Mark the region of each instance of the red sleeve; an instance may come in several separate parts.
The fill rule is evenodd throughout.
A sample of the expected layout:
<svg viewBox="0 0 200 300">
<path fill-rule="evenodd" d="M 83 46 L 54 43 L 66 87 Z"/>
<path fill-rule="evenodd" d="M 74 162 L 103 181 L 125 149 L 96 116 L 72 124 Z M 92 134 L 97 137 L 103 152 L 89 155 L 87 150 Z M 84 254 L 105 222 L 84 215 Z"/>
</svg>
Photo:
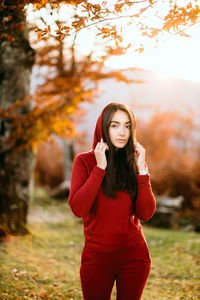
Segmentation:
<svg viewBox="0 0 200 300">
<path fill-rule="evenodd" d="M 135 214 L 139 219 L 147 221 L 148 220 L 152 217 L 155 211 L 156 207 L 156 201 L 151 188 L 150 179 L 150 175 L 136 175 L 137 177 L 138 188 L 138 192 L 135 207 Z"/>
<path fill-rule="evenodd" d="M 78 156 L 76 156 L 73 165 L 71 183 L 70 193 L 69 198 L 69 204 L 74 214 L 78 217 L 82 217 L 88 214 L 93 204 L 98 192 L 100 188 L 104 177 L 106 173 L 106 171 L 96 166 L 94 167 L 89 176 L 88 176 L 86 167 L 84 161 Z"/>
</svg>

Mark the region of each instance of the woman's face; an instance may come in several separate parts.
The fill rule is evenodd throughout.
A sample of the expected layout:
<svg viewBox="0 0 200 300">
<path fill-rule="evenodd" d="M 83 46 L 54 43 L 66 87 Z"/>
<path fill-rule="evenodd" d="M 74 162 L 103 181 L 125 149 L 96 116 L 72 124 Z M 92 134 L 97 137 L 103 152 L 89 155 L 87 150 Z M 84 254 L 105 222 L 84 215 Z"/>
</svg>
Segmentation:
<svg viewBox="0 0 200 300">
<path fill-rule="evenodd" d="M 109 130 L 109 135 L 111 142 L 117 149 L 125 147 L 129 139 L 130 135 L 131 127 L 131 123 L 129 117 L 127 113 L 121 110 L 117 110 L 113 115 L 110 123 Z"/>
</svg>

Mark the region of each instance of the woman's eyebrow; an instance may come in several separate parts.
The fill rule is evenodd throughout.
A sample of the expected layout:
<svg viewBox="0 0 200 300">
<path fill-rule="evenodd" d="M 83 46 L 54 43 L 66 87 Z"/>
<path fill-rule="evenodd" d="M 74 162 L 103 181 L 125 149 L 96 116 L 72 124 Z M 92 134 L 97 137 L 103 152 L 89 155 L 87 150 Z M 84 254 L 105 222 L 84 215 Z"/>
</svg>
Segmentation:
<svg viewBox="0 0 200 300">
<path fill-rule="evenodd" d="M 112 121 L 111 122 L 111 123 L 115 123 L 120 124 L 120 122 L 114 120 Z M 131 123 L 131 121 L 126 121 L 128 122 L 124 122 L 126 123 L 124 124 Z"/>
</svg>

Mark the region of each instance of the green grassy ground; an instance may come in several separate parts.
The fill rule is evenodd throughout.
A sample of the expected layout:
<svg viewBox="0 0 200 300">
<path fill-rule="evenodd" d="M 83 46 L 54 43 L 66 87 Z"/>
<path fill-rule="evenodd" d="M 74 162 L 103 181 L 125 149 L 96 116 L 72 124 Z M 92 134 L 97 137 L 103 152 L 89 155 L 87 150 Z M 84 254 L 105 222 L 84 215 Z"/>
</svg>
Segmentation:
<svg viewBox="0 0 200 300">
<path fill-rule="evenodd" d="M 33 203 L 30 210 L 34 212 L 29 227 L 31 232 L 30 236 L 10 238 L 4 243 L 0 244 L 0 299 L 56 299 L 75 300 L 82 299 L 79 277 L 79 269 L 81 252 L 83 244 L 82 225 L 81 221 L 73 216 L 67 204 L 53 201 L 49 206 L 49 200 L 39 197 L 37 201 Z M 150 276 L 142 298 L 144 300 L 157 299 L 155 300 L 200 299 L 200 235 L 193 232 L 189 232 L 159 229 L 143 226 L 143 230 L 145 234 L 149 247 L 152 260 L 152 268 Z M 48 214 L 48 220 L 43 221 L 43 216 Z M 115 288 L 111 299 L 115 300 Z M 40 209 L 37 215 L 37 209 L 40 204 Z M 59 217 L 64 215 L 65 219 Z M 34 219 L 34 213 L 37 218 Z"/>
</svg>

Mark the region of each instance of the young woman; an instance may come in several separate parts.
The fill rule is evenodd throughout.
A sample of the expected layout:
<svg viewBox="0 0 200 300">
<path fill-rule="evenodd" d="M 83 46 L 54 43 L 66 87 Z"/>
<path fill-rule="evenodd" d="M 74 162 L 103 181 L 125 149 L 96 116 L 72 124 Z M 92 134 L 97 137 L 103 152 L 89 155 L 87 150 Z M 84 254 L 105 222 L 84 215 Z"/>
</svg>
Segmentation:
<svg viewBox="0 0 200 300">
<path fill-rule="evenodd" d="M 85 300 L 110 300 L 114 283 L 116 280 L 117 300 L 140 300 L 149 274 L 151 262 L 146 242 L 141 227 L 140 220 L 147 220 L 151 218 L 155 210 L 155 199 L 151 189 L 150 178 L 145 161 L 145 150 L 136 140 L 136 124 L 133 113 L 129 107 L 120 103 L 110 103 L 103 110 L 98 119 L 94 133 L 93 150 L 78 154 L 75 158 L 72 171 L 71 188 L 69 198 L 69 205 L 76 216 L 83 219 L 84 227 L 85 243 L 82 254 L 80 273 L 83 296 Z"/>
</svg>

